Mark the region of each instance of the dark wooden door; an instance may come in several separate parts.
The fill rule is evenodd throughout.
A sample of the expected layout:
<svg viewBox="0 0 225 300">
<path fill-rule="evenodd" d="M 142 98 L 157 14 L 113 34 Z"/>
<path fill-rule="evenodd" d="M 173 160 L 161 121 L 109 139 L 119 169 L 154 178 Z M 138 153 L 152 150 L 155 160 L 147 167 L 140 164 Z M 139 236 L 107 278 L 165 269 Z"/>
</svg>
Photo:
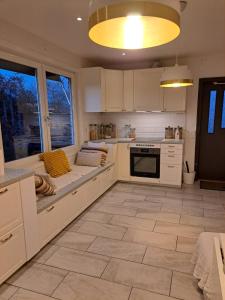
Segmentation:
<svg viewBox="0 0 225 300">
<path fill-rule="evenodd" d="M 225 78 L 216 78 L 212 79 L 204 79 L 200 80 L 199 91 L 198 116 L 197 126 L 196 161 L 196 166 L 198 178 L 200 179 L 200 185 L 204 188 L 221 189 L 221 190 L 225 189 Z"/>
</svg>

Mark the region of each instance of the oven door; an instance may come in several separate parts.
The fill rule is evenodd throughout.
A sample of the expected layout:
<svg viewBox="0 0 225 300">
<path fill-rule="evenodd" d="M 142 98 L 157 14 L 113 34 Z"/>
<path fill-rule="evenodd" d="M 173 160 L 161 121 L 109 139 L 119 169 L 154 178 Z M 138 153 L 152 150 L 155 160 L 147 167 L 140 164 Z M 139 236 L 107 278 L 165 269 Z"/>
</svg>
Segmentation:
<svg viewBox="0 0 225 300">
<path fill-rule="evenodd" d="M 130 175 L 132 176 L 139 177 L 156 178 L 160 178 L 160 149 L 137 148 L 136 148 L 131 148 L 130 153 Z"/>
</svg>

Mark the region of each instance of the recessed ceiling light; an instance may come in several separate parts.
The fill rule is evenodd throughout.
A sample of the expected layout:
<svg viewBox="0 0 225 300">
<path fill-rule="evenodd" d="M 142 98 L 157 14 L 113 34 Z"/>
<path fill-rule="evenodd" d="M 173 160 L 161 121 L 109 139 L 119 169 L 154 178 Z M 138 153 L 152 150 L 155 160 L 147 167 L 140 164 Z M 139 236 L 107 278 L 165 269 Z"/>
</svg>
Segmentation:
<svg viewBox="0 0 225 300">
<path fill-rule="evenodd" d="M 122 56 L 126 56 L 126 53 L 124 52 L 123 51 Z"/>
<path fill-rule="evenodd" d="M 82 17 L 78 17 L 75 19 L 79 22 L 81 22 L 83 20 Z"/>
</svg>

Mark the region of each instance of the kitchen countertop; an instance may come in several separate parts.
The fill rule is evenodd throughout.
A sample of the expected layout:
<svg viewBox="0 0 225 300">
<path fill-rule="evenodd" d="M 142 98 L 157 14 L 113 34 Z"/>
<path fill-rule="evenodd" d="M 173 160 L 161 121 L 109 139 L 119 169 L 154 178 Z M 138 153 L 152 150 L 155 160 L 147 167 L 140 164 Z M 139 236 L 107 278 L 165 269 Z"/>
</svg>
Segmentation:
<svg viewBox="0 0 225 300">
<path fill-rule="evenodd" d="M 108 144 L 126 143 L 147 143 L 164 144 L 184 144 L 184 140 L 167 139 L 157 138 L 138 138 L 134 139 L 124 138 L 111 138 L 113 139 L 108 139 L 94 140 L 90 142 L 97 143 L 104 142 Z"/>
<path fill-rule="evenodd" d="M 8 185 L 16 182 L 33 175 L 35 173 L 31 170 L 27 169 L 12 169 L 6 168 L 5 170 L 5 174 L 1 176 L 0 177 L 0 188 L 2 188 Z"/>
</svg>

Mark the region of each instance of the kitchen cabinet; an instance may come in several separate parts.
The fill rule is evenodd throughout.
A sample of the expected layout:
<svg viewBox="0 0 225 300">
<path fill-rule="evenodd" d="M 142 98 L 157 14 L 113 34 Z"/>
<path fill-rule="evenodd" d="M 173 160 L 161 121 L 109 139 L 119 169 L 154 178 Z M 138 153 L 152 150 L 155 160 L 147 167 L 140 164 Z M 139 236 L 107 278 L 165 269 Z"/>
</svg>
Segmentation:
<svg viewBox="0 0 225 300">
<path fill-rule="evenodd" d="M 180 88 L 163 88 L 164 93 L 163 102 L 163 110 L 169 112 L 185 112 L 186 108 L 186 88 L 182 87 Z"/>
<path fill-rule="evenodd" d="M 105 111 L 108 112 L 121 112 L 123 109 L 123 71 L 117 70 L 105 70 L 105 90 L 106 104 Z"/>
<path fill-rule="evenodd" d="M 182 182 L 182 173 L 183 151 L 183 145 L 181 144 L 175 145 L 177 144 L 162 144 L 161 147 L 161 152 L 160 173 L 160 184 L 179 186 L 181 186 Z"/>
<path fill-rule="evenodd" d="M 130 144 L 126 143 L 120 143 L 122 144 L 118 144 L 118 163 L 117 161 L 118 169 L 118 180 L 122 180 L 129 181 L 130 179 Z"/>
<path fill-rule="evenodd" d="M 84 108 L 86 112 L 105 112 L 106 110 L 105 93 L 105 71 L 104 69 L 99 67 L 94 67 L 96 68 L 87 68 L 81 69 L 80 78 L 82 97 L 84 104 Z"/>
<path fill-rule="evenodd" d="M 122 111 L 129 112 L 133 112 L 134 110 L 134 71 L 132 70 L 127 70 L 129 71 L 124 71 L 124 85 L 123 102 L 123 107 Z"/>
<path fill-rule="evenodd" d="M 161 87 L 160 89 L 160 80 L 163 70 L 163 68 L 158 68 L 154 69 L 150 69 L 136 70 L 134 72 L 134 109 L 137 111 L 162 111 L 163 109 L 163 91 Z"/>
</svg>

